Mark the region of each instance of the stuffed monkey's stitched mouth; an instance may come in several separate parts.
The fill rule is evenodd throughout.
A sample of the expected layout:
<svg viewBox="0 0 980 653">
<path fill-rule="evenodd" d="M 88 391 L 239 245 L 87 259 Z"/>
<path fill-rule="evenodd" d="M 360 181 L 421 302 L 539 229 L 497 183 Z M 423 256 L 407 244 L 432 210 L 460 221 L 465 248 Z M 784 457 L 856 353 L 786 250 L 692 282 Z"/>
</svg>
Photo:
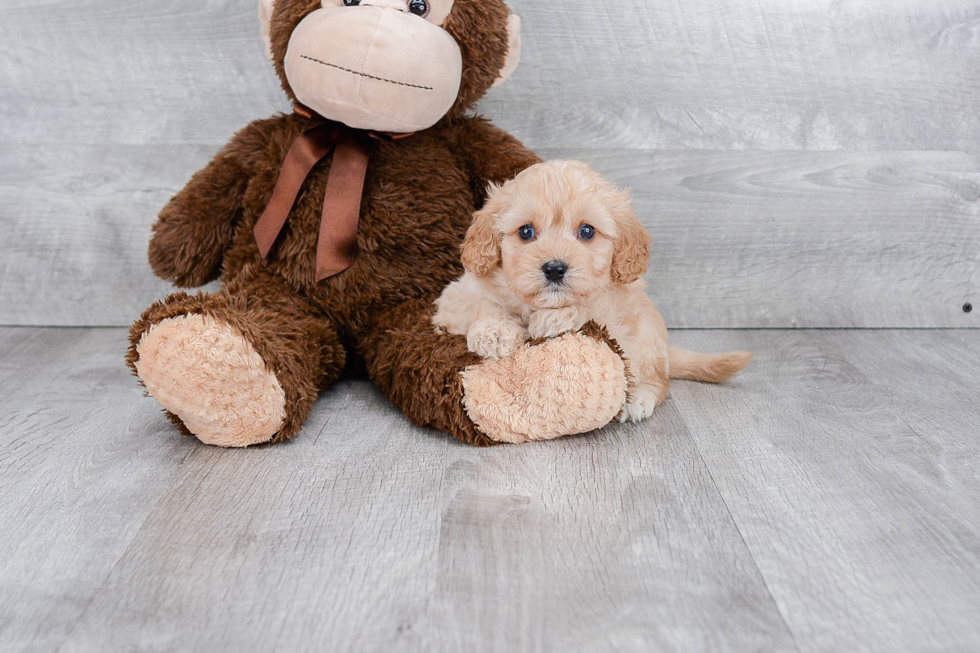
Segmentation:
<svg viewBox="0 0 980 653">
<path fill-rule="evenodd" d="M 411 88 L 428 91 L 433 91 L 435 88 L 406 83 L 388 79 L 349 69 L 338 65 L 325 62 L 302 54 L 301 58 L 327 67 L 334 68 L 352 74 L 374 80 Z"/>
</svg>

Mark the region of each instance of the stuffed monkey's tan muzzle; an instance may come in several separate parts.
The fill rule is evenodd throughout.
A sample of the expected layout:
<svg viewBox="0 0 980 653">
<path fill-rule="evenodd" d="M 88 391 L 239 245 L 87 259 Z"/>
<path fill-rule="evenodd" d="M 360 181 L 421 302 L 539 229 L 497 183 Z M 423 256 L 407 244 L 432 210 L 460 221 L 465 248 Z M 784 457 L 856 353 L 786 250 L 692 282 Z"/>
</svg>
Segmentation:
<svg viewBox="0 0 980 653">
<path fill-rule="evenodd" d="M 339 121 L 353 128 L 400 133 L 419 131 L 430 128 L 449 112 L 457 98 L 461 84 L 462 56 L 456 41 L 444 29 L 417 16 L 395 8 L 366 5 L 359 7 L 331 7 L 318 9 L 303 19 L 292 34 L 284 62 L 287 79 L 298 101 L 328 119 Z"/>
</svg>

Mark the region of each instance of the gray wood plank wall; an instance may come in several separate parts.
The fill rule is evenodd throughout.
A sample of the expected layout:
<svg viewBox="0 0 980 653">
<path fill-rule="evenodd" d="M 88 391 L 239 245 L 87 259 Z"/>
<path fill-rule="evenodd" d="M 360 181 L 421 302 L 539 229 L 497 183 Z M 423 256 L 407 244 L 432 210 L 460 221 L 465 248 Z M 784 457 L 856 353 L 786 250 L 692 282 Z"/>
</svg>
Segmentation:
<svg viewBox="0 0 980 653">
<path fill-rule="evenodd" d="M 980 325 L 980 311 L 964 314 L 964 302 L 980 303 L 980 152 L 980 5 L 973 0 L 667 0 L 653 4 L 647 0 L 510 0 L 525 22 L 525 56 L 517 75 L 485 100 L 480 110 L 546 156 L 583 158 L 634 189 L 639 211 L 656 238 L 650 289 L 673 327 L 948 327 Z M 0 324 L 126 325 L 169 287 L 151 276 L 144 257 L 150 226 L 159 208 L 241 125 L 287 107 L 257 39 L 255 0 L 175 0 L 161 4 L 125 0 L 0 0 Z"/>
</svg>

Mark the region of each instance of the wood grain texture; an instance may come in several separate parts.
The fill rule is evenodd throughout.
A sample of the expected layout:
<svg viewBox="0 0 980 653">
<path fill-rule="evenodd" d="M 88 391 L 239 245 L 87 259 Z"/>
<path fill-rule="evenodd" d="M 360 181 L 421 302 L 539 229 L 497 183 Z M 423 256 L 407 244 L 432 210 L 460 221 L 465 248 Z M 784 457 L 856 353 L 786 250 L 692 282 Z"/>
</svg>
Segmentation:
<svg viewBox="0 0 980 653">
<path fill-rule="evenodd" d="M 511 447 L 485 454 L 454 470 L 459 489 L 442 514 L 438 589 L 430 606 L 438 629 L 430 633 L 426 650 L 560 651 L 651 650 L 797 650 L 796 643 L 783 622 L 743 545 L 685 426 L 669 408 L 641 427 L 616 425 L 589 436 L 527 447 Z"/>
<path fill-rule="evenodd" d="M 651 280 L 670 324 L 676 327 L 977 327 L 959 308 L 980 290 L 977 233 L 980 164 L 974 154 L 980 146 L 980 119 L 975 100 L 980 86 L 980 7 L 972 0 L 860 0 L 781 0 L 648 3 L 644 0 L 552 2 L 511 1 L 525 23 L 524 65 L 510 82 L 489 95 L 480 110 L 547 156 L 584 158 L 634 187 L 645 218 L 658 240 Z M 156 5 L 133 1 L 0 0 L 0 325 L 125 325 L 170 288 L 153 278 L 144 259 L 150 226 L 160 207 L 246 122 L 288 108 L 258 39 L 254 0 L 182 0 Z"/>
<path fill-rule="evenodd" d="M 246 451 L 215 450 L 177 435 L 120 364 L 124 330 L 0 329 L 0 436 L 0 651 L 182 650 L 557 651 L 746 650 L 861 651 L 975 650 L 980 644 L 980 445 L 974 436 L 980 413 L 980 332 L 693 331 L 674 333 L 674 344 L 705 349 L 751 348 L 758 359 L 742 377 L 724 387 L 677 383 L 670 399 L 649 422 L 548 443 L 481 450 L 464 447 L 440 434 L 412 427 L 366 381 L 346 379 L 320 399 L 304 432 L 290 444 Z"/>
<path fill-rule="evenodd" d="M 975 98 L 980 86 L 980 7 L 972 0 L 866 0 L 650 1 L 644 0 L 552 2 L 509 0 L 525 24 L 523 64 L 511 82 L 492 92 L 482 109 L 533 147 L 581 147 L 743 149 L 975 150 L 980 148 L 980 125 Z M 286 107 L 259 43 L 255 0 L 177 0 L 157 4 L 126 0 L 3 0 L 0 30 L 0 143 L 221 144 L 244 123 Z"/>
<path fill-rule="evenodd" d="M 265 55 L 259 34 L 257 4 L 251 0 L 179 0 L 163 3 L 148 3 L 135 0 L 1 0 L 4 17 L 0 29 L 0 142 L 6 144 L 110 144 L 135 145 L 151 151 L 155 146 L 191 143 L 221 146 L 246 123 L 289 107 Z"/>
<path fill-rule="evenodd" d="M 0 385 L 3 389 L 0 414 L 0 651 L 53 651 L 59 648 L 134 538 L 193 447 L 191 440 L 172 437 L 172 430 L 161 421 L 162 414 L 139 401 L 140 391 L 121 362 L 126 347 L 123 331 L 0 329 Z"/>
<path fill-rule="evenodd" d="M 541 150 L 549 158 L 580 157 L 635 192 L 637 212 L 654 237 L 649 290 L 672 328 L 771 327 L 980 327 L 980 311 L 964 315 L 964 302 L 980 303 L 980 164 L 976 154 L 951 153 L 771 152 L 625 152 L 618 150 Z M 141 146 L 62 146 L 60 155 L 19 145 L 0 151 L 0 213 L 0 270 L 0 324 L 85 325 L 128 325 L 153 301 L 172 289 L 153 277 L 145 258 L 149 231 L 158 209 L 212 153 L 206 146 L 160 146 L 148 154 Z"/>
<path fill-rule="evenodd" d="M 802 648 L 809 650 L 972 650 L 980 643 L 980 492 L 976 474 L 980 451 L 975 435 L 980 412 L 978 376 L 955 370 L 980 369 L 980 333 L 888 332 L 803 332 L 676 333 L 677 344 L 704 349 L 724 349 L 737 345 L 760 353 L 749 372 L 730 387 L 716 388 L 679 383 L 671 394 L 767 583 Z"/>
<path fill-rule="evenodd" d="M 123 650 L 137 646 L 191 651 L 334 650 L 397 651 L 565 651 L 648 650 L 652 646 L 675 650 L 797 650 L 679 419 L 667 412 L 647 428 L 626 428 L 555 444 L 481 451 L 451 442 L 445 436 L 413 428 L 366 382 L 347 382 L 319 403 L 305 433 L 288 445 L 256 451 L 227 452 L 201 448 L 187 463 L 74 631 L 64 651 Z"/>
<path fill-rule="evenodd" d="M 980 327 L 980 315 L 963 313 L 964 302 L 980 303 L 980 161 L 975 154 L 930 153 L 700 152 L 623 153 L 595 151 L 579 155 L 610 177 L 634 188 L 636 210 L 653 237 L 649 292 L 671 326 L 688 328 L 829 327 Z"/>
<path fill-rule="evenodd" d="M 0 324 L 14 325 L 93 326 L 124 326 L 132 323 L 151 303 L 177 289 L 153 276 L 147 258 L 150 229 L 160 208 L 180 189 L 194 171 L 206 164 L 214 152 L 207 146 L 159 146 L 148 152 L 144 147 L 121 145 L 44 147 L 15 145 L 0 151 L 0 221 Z"/>
<path fill-rule="evenodd" d="M 484 103 L 484 111 L 535 147 L 582 147 L 807 150 L 976 150 L 980 141 L 980 123 L 975 99 L 980 85 L 980 7 L 972 0 L 732 0 L 646 0 L 551 2 L 509 0 L 526 24 L 523 61 L 514 78 Z"/>
</svg>

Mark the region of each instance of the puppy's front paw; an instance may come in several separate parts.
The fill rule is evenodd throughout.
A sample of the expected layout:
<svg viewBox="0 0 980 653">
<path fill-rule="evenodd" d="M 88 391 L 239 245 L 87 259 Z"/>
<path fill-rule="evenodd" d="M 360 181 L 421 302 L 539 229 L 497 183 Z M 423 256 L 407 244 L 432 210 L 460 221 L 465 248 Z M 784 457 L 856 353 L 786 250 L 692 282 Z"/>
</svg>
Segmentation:
<svg viewBox="0 0 980 653">
<path fill-rule="evenodd" d="M 519 349 L 527 340 L 527 332 L 519 324 L 511 322 L 489 321 L 479 321 L 470 328 L 467 335 L 467 342 L 469 350 L 484 358 L 497 359 L 509 357 Z"/>
<path fill-rule="evenodd" d="M 619 418 L 620 422 L 639 422 L 649 418 L 657 407 L 662 401 L 662 393 L 655 389 L 641 387 L 635 389 L 631 392 L 631 396 Z"/>
<path fill-rule="evenodd" d="M 578 307 L 567 307 L 559 309 L 544 309 L 535 311 L 530 317 L 528 325 L 528 333 L 532 339 L 553 338 L 565 333 L 581 329 L 588 320 L 586 315 Z"/>
</svg>

